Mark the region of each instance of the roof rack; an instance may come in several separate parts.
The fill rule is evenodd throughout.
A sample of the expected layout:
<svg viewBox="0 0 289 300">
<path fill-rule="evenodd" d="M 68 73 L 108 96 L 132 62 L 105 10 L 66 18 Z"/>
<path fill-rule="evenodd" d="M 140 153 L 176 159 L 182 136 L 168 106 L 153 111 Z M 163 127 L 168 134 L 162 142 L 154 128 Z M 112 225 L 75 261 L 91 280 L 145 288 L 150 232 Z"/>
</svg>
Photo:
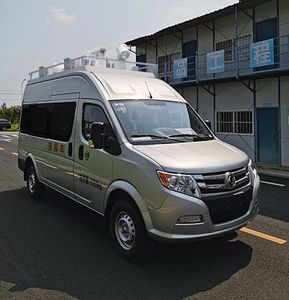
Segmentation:
<svg viewBox="0 0 289 300">
<path fill-rule="evenodd" d="M 46 67 L 42 66 L 37 70 L 33 71 L 29 73 L 30 80 L 35 79 L 40 77 L 44 77 L 58 73 L 71 70 L 83 69 L 83 67 L 88 66 L 98 68 L 120 69 L 123 70 L 138 71 L 154 73 L 157 77 L 158 67 L 156 64 L 143 63 L 139 62 L 132 62 L 119 59 L 110 59 L 103 57 L 99 57 L 95 55 L 89 55 L 87 56 L 81 56 L 73 59 L 65 58 L 63 62 Z"/>
</svg>

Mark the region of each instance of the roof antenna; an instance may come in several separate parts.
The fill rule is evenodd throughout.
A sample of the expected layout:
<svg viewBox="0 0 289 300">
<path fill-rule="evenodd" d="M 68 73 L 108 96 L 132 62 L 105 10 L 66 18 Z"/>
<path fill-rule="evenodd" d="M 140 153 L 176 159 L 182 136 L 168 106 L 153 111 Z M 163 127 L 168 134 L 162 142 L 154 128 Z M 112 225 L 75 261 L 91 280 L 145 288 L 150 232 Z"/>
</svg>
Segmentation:
<svg viewBox="0 0 289 300">
<path fill-rule="evenodd" d="M 145 82 L 145 83 L 147 87 L 149 94 L 149 98 L 152 99 L 153 97 L 151 93 L 148 85 L 146 81 Z"/>
</svg>

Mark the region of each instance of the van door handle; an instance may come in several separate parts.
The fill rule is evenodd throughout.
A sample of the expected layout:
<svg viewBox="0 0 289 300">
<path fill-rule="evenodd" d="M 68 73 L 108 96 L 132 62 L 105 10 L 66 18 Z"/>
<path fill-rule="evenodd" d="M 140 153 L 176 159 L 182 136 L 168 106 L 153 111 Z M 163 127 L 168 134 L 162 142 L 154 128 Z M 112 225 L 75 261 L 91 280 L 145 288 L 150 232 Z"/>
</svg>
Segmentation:
<svg viewBox="0 0 289 300">
<path fill-rule="evenodd" d="M 83 160 L 84 151 L 84 147 L 85 146 L 81 145 L 79 147 L 79 153 L 78 154 L 79 160 Z"/>
<path fill-rule="evenodd" d="M 71 156 L 72 156 L 72 145 L 71 141 L 68 145 L 68 155 Z"/>
</svg>

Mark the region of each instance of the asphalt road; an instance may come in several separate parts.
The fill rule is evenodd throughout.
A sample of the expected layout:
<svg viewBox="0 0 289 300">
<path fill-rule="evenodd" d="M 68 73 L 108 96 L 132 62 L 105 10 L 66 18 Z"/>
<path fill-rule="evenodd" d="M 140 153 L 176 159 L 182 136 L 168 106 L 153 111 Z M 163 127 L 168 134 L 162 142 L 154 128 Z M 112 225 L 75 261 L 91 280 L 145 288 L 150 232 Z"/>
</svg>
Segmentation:
<svg viewBox="0 0 289 300">
<path fill-rule="evenodd" d="M 289 299 L 289 242 L 282 245 L 244 232 L 239 232 L 237 237 L 230 241 L 211 240 L 176 246 L 155 245 L 153 254 L 143 262 L 132 263 L 128 262 L 118 255 L 113 248 L 102 218 L 96 214 L 53 191 L 48 190 L 40 202 L 33 201 L 28 197 L 22 174 L 17 168 L 17 141 L 15 136 L 0 133 L 0 299 L 155 299 L 180 299 L 185 298 L 196 299 Z M 266 183 L 262 183 L 260 215 L 247 227 L 278 238 L 289 240 L 289 180 L 266 177 L 261 177 Z M 281 185 L 271 185 L 272 182 Z"/>
</svg>

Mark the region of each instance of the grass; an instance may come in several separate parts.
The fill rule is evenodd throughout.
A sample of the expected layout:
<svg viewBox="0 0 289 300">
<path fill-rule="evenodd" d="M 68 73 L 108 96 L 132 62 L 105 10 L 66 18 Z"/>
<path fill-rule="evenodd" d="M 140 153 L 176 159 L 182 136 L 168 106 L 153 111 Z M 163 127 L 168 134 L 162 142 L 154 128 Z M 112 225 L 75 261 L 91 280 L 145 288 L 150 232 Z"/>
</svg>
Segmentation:
<svg viewBox="0 0 289 300">
<path fill-rule="evenodd" d="M 11 124 L 11 128 L 6 130 L 9 131 L 19 131 L 19 123 L 13 123 L 15 124 Z"/>
</svg>

